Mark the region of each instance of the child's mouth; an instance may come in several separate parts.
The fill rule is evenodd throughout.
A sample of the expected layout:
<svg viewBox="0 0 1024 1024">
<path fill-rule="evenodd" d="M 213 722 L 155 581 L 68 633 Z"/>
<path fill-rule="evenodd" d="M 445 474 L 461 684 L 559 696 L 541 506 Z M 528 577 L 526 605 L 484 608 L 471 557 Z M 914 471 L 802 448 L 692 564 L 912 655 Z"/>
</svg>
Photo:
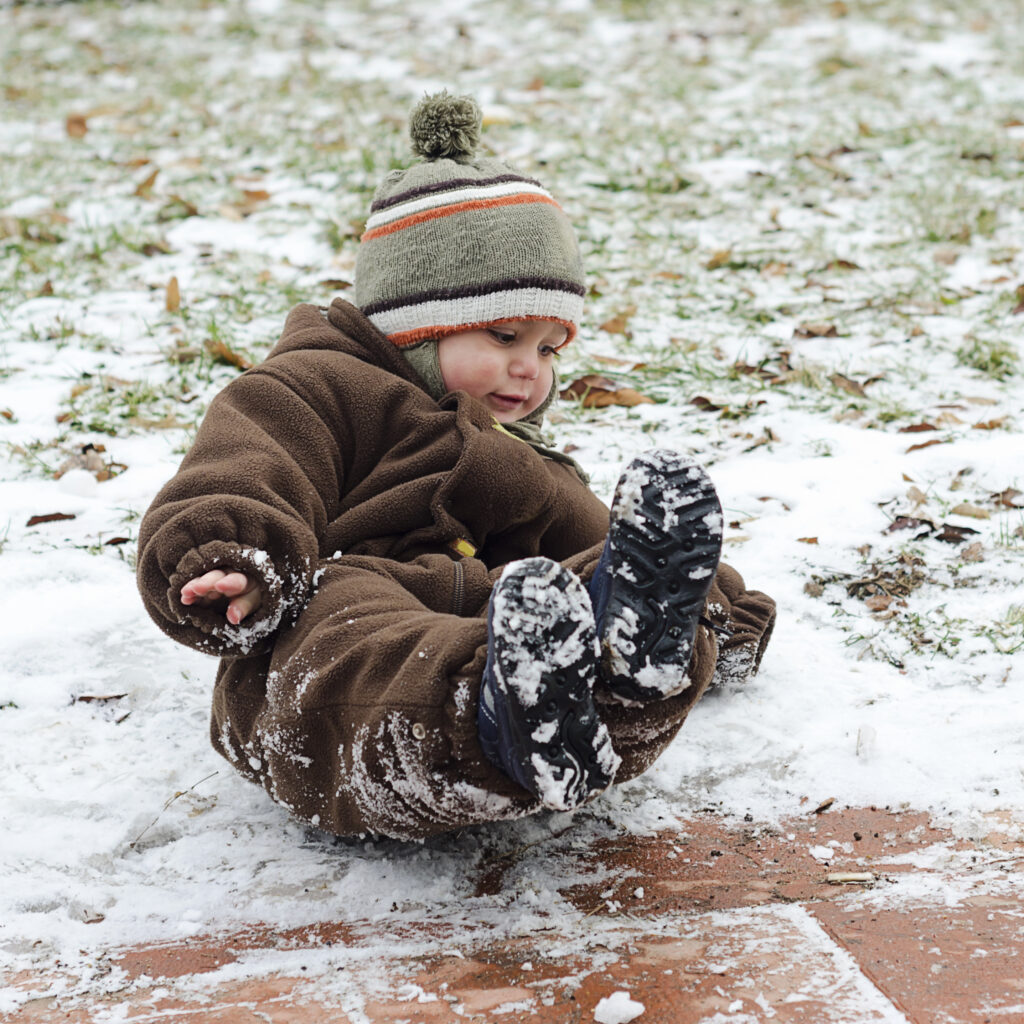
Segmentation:
<svg viewBox="0 0 1024 1024">
<path fill-rule="evenodd" d="M 526 400 L 526 396 L 507 395 L 492 393 L 490 397 L 495 404 L 502 410 L 511 411 L 522 405 Z"/>
</svg>

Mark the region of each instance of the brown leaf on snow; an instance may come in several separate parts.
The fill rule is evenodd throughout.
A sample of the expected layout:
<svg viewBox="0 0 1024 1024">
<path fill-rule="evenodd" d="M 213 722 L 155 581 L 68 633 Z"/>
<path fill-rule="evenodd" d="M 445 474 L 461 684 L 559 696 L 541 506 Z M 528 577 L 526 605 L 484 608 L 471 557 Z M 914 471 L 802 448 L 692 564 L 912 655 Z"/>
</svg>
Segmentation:
<svg viewBox="0 0 1024 1024">
<path fill-rule="evenodd" d="M 887 594 L 877 594 L 865 598 L 865 604 L 870 611 L 877 612 L 885 611 L 892 602 L 892 596 Z"/>
<path fill-rule="evenodd" d="M 793 336 L 799 338 L 807 338 L 838 337 L 838 332 L 834 324 L 819 322 L 810 322 L 799 325 L 794 331 Z"/>
<path fill-rule="evenodd" d="M 976 540 L 962 550 L 960 557 L 964 562 L 973 563 L 984 562 L 984 548 L 982 542 Z"/>
<path fill-rule="evenodd" d="M 866 393 L 863 386 L 854 380 L 838 373 L 833 373 L 829 378 L 830 382 L 835 386 L 840 389 L 856 396 L 862 397 L 866 397 Z"/>
<path fill-rule="evenodd" d="M 906 497 L 916 505 L 921 505 L 927 503 L 927 496 L 915 485 L 910 487 L 906 493 Z"/>
<path fill-rule="evenodd" d="M 937 426 L 929 422 L 919 423 L 899 428 L 899 433 L 913 433 L 933 431 L 938 430 Z"/>
<path fill-rule="evenodd" d="M 175 312 L 179 310 L 181 305 L 179 285 L 176 276 L 172 276 L 166 285 L 165 296 L 165 308 L 167 312 Z"/>
<path fill-rule="evenodd" d="M 912 529 L 922 527 L 929 529 L 935 529 L 934 525 L 931 521 L 921 518 L 901 515 L 896 517 L 883 532 L 887 533 L 891 533 L 907 529 Z"/>
<path fill-rule="evenodd" d="M 58 521 L 70 520 L 76 518 L 76 514 L 54 513 L 49 514 L 35 515 L 30 517 L 26 523 L 26 527 L 30 527 L 41 524 Z"/>
<path fill-rule="evenodd" d="M 732 249 L 723 249 L 714 252 L 708 261 L 704 265 L 705 269 L 711 271 L 718 269 L 729 262 L 732 256 Z"/>
<path fill-rule="evenodd" d="M 83 138 L 87 133 L 88 129 L 87 118 L 85 114 L 69 114 L 66 119 L 66 131 L 68 135 L 73 138 Z"/>
<path fill-rule="evenodd" d="M 979 506 L 968 503 L 961 503 L 950 509 L 950 514 L 964 516 L 979 519 L 988 519 L 992 517 L 990 511 Z"/>
<path fill-rule="evenodd" d="M 81 448 L 80 452 L 67 459 L 54 473 L 54 478 L 59 479 L 72 469 L 84 469 L 94 475 L 98 482 L 104 482 L 114 477 L 128 468 L 126 464 L 110 461 L 106 461 L 101 457 L 106 451 L 105 446 L 88 443 Z"/>
<path fill-rule="evenodd" d="M 330 278 L 319 281 L 319 285 L 330 290 L 346 290 L 352 287 L 352 282 L 345 279 L 335 278 Z"/>
<path fill-rule="evenodd" d="M 612 406 L 632 407 L 641 404 L 654 404 L 654 400 L 629 387 L 622 387 L 611 378 L 596 374 L 588 374 L 574 381 L 559 393 L 561 398 L 581 400 L 584 407 L 597 408 Z"/>
<path fill-rule="evenodd" d="M 998 506 L 1008 508 L 1024 508 L 1024 494 L 1015 488 L 1009 487 L 1003 491 L 992 495 L 990 499 Z"/>
<path fill-rule="evenodd" d="M 942 527 L 941 531 L 935 534 L 935 539 L 948 543 L 959 544 L 967 540 L 969 536 L 979 534 L 978 530 L 969 527 L 957 526 L 946 523 Z"/>
<path fill-rule="evenodd" d="M 1011 311 L 1012 315 L 1024 313 L 1024 284 L 1021 284 L 1016 290 L 1015 294 L 1016 304 L 1015 308 Z"/>
<path fill-rule="evenodd" d="M 223 216 L 233 220 L 241 220 L 252 214 L 271 198 L 271 194 L 265 190 L 259 189 L 244 189 L 242 200 L 230 203 L 221 204 L 218 210 Z"/>
<path fill-rule="evenodd" d="M 203 343 L 205 348 L 214 360 L 234 366 L 241 370 L 251 369 L 254 364 L 245 356 L 229 347 L 226 343 L 219 339 L 206 338 Z"/>
<path fill-rule="evenodd" d="M 913 445 L 912 445 L 906 449 L 906 453 L 908 453 L 935 445 L 941 444 L 950 442 L 937 439 L 933 439 L 928 441 Z"/>
<path fill-rule="evenodd" d="M 701 411 L 710 412 L 715 412 L 720 411 L 724 407 L 713 402 L 705 396 L 699 395 L 691 399 L 689 403 Z"/>
<path fill-rule="evenodd" d="M 779 379 L 777 374 L 762 365 L 756 366 L 741 362 L 735 362 L 732 368 L 735 372 L 746 375 L 756 375 L 762 380 L 774 381 Z"/>
<path fill-rule="evenodd" d="M 138 197 L 148 199 L 152 198 L 152 190 L 157 178 L 159 174 L 159 169 L 154 169 L 135 189 L 133 194 Z"/>
<path fill-rule="evenodd" d="M 814 536 L 815 537 L 803 537 L 797 538 L 798 542 L 799 542 L 811 545 L 818 545 L 819 543 L 818 537 Z"/>
<path fill-rule="evenodd" d="M 957 471 L 948 488 L 952 491 L 957 491 L 963 488 L 965 478 L 970 475 L 973 471 L 969 466 Z"/>
<path fill-rule="evenodd" d="M 599 329 L 609 333 L 625 335 L 629 334 L 628 326 L 629 320 L 636 311 L 636 306 L 630 306 L 623 310 L 613 317 L 599 325 Z"/>
<path fill-rule="evenodd" d="M 974 424 L 972 429 L 983 430 L 995 430 L 1000 428 L 1006 423 L 1006 416 L 986 421 L 981 421 Z"/>
<path fill-rule="evenodd" d="M 641 369 L 647 365 L 642 362 L 639 363 L 631 360 L 627 360 L 603 355 L 595 355 L 591 357 L 596 362 L 606 365 L 628 368 L 632 370 Z"/>
</svg>

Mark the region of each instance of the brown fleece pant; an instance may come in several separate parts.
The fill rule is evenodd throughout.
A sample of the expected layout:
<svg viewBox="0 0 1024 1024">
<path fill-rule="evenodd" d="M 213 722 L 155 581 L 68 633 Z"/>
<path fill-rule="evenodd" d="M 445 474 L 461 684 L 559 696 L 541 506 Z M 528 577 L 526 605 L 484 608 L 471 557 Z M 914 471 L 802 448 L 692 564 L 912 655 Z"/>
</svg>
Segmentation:
<svg viewBox="0 0 1024 1024">
<path fill-rule="evenodd" d="M 295 624 L 282 631 L 271 653 L 253 658 L 224 660 L 217 677 L 211 730 L 214 746 L 248 778 L 263 785 L 271 797 L 313 825 L 341 835 L 378 834 L 412 840 L 478 823 L 518 817 L 541 809 L 538 801 L 488 762 L 479 748 L 476 721 L 480 680 L 486 657 L 486 613 L 491 590 L 501 572 L 472 557 L 458 561 L 438 553 L 405 563 L 374 557 L 350 556 L 322 563 L 313 594 Z M 615 779 L 622 782 L 645 771 L 670 742 L 714 675 L 717 651 L 715 635 L 702 627 L 698 631 L 688 688 L 673 698 L 627 708 L 598 690 L 597 701 L 622 765 Z M 600 553 L 600 545 L 563 563 L 589 580 Z M 730 599 L 716 589 L 717 621 L 728 622 Z M 742 579 L 729 569 L 731 597 L 743 603 Z"/>
</svg>

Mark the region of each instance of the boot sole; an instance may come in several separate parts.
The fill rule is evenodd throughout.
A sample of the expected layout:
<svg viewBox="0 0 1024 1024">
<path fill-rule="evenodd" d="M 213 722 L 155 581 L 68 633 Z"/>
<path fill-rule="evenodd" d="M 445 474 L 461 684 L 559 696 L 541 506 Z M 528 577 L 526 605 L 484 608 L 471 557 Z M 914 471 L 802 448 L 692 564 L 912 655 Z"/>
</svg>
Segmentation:
<svg viewBox="0 0 1024 1024">
<path fill-rule="evenodd" d="M 659 700 L 685 689 L 699 619 L 721 554 L 723 523 L 721 506 L 712 483 L 702 469 L 672 451 L 652 451 L 634 459 L 619 481 L 612 507 L 612 525 L 609 537 L 611 581 L 601 644 L 604 676 L 612 692 L 631 701 Z"/>
<path fill-rule="evenodd" d="M 505 703 L 504 714 L 497 715 L 501 746 L 519 765 L 531 789 L 548 808 L 568 811 L 610 786 L 620 760 L 613 750 L 607 730 L 597 715 L 592 692 L 597 672 L 598 645 L 587 591 L 572 572 L 545 558 L 531 558 L 513 564 L 496 586 L 491 611 L 491 633 L 494 645 L 493 673 L 496 687 Z"/>
</svg>

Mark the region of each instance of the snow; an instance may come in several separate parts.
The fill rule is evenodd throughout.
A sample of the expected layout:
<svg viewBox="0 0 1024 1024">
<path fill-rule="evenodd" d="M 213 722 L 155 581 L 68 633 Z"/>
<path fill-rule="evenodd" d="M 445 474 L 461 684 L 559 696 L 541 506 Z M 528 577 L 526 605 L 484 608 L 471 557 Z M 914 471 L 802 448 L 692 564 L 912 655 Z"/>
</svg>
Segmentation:
<svg viewBox="0 0 1024 1024">
<path fill-rule="evenodd" d="M 594 1019 L 597 1024 L 628 1024 L 642 1015 L 645 1008 L 643 1004 L 631 999 L 628 992 L 620 990 L 600 999 L 594 1011 Z"/>
<path fill-rule="evenodd" d="M 1016 4 L 994 0 L 984 17 L 967 0 L 884 3 L 837 18 L 790 3 L 702 3 L 693 13 L 586 1 L 468 4 L 416 1 L 317 12 L 290 0 L 190 3 L 0 5 L 0 57 L 7 91 L 0 121 L 0 742 L 0 878 L 0 954 L 6 968 L 65 964 L 96 991 L 105 981 L 103 950 L 263 922 L 278 930 L 326 919 L 378 921 L 377 953 L 389 950 L 388 928 L 427 909 L 457 930 L 467 920 L 501 934 L 528 933 L 545 914 L 572 915 L 556 894 L 569 873 L 545 854 L 563 830 L 584 847 L 610 823 L 623 834 L 652 834 L 707 806 L 730 818 L 774 823 L 834 795 L 840 804 L 922 808 L 968 834 L 986 834 L 995 814 L 1024 814 L 1021 591 L 1024 511 L 992 497 L 1024 483 L 1021 455 L 1022 368 L 972 365 L 971 346 L 1021 357 L 1024 207 L 1020 200 L 1021 22 Z M 561 199 L 578 229 L 591 288 L 579 343 L 562 357 L 562 374 L 619 373 L 657 404 L 599 410 L 559 402 L 552 427 L 609 501 L 623 464 L 648 447 L 678 448 L 706 466 L 724 503 L 725 559 L 779 602 L 779 621 L 758 677 L 705 694 L 677 739 L 649 771 L 580 811 L 498 823 L 425 844 L 335 840 L 294 820 L 213 753 L 207 735 L 214 660 L 173 644 L 148 620 L 133 585 L 138 518 L 180 461 L 202 409 L 237 371 L 204 355 L 172 360 L 215 336 L 258 360 L 297 300 L 327 304 L 350 272 L 371 189 L 389 168 L 409 161 L 400 122 L 423 90 L 443 85 L 478 93 L 491 120 L 484 139 Z M 927 579 L 886 613 L 871 612 L 849 586 L 895 567 L 900 556 L 920 558 Z M 531 847 L 501 898 L 476 897 L 470 880 L 485 855 Z M 888 527 L 914 512 L 976 530 L 982 561 L 964 560 L 966 546 Z M 52 473 L 89 442 L 128 468 L 102 483 L 82 469 Z M 242 188 L 271 193 L 253 214 L 237 212 Z M 835 324 L 836 336 L 794 336 L 812 320 Z M 166 310 L 166 284 L 178 277 L 183 308 Z M 600 327 L 634 305 L 626 335 Z M 985 508 L 987 520 L 953 516 L 960 501 Z M 68 136 L 66 119 L 89 114 L 86 136 Z M 160 170 L 149 199 L 134 193 L 151 170 Z M 58 512 L 75 518 L 27 525 L 30 517 Z M 863 388 L 863 396 L 830 381 L 839 373 Z M 718 413 L 690 404 L 700 395 L 723 408 Z"/>
</svg>

